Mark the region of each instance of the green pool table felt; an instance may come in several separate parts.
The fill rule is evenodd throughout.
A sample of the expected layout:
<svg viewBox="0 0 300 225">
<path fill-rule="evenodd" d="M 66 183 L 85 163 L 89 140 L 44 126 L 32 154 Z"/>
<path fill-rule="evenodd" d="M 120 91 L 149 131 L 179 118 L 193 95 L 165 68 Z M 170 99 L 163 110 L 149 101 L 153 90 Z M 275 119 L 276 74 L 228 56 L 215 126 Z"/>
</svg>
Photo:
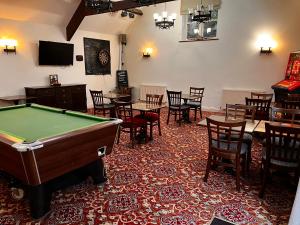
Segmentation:
<svg viewBox="0 0 300 225">
<path fill-rule="evenodd" d="M 56 109 L 52 108 L 35 106 L 33 107 L 22 107 L 18 106 L 16 107 L 12 107 L 4 108 L 0 110 L 0 133 L 8 134 L 15 137 L 27 142 L 33 142 L 40 139 L 51 137 L 94 125 L 108 121 L 108 119 L 91 116 L 80 113 L 71 112 L 63 114 L 61 110 Z"/>
</svg>

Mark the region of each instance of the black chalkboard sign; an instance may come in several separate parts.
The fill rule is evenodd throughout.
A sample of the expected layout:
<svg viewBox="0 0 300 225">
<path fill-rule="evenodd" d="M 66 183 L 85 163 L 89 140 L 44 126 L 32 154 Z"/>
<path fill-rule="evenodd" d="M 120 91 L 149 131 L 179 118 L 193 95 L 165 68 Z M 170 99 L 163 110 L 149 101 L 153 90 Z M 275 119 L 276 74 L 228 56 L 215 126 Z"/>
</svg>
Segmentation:
<svg viewBox="0 0 300 225">
<path fill-rule="evenodd" d="M 117 70 L 116 74 L 117 76 L 117 81 L 118 87 L 128 87 L 128 75 L 127 70 Z"/>
</svg>

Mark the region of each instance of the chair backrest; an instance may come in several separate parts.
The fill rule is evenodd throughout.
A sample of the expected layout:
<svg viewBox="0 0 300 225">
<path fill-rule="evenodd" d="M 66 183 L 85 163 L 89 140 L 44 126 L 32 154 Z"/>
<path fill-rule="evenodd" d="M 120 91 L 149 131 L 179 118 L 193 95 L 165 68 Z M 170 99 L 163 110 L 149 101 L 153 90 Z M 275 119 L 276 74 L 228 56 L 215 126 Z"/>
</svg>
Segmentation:
<svg viewBox="0 0 300 225">
<path fill-rule="evenodd" d="M 167 90 L 168 102 L 169 106 L 173 106 L 180 107 L 181 105 L 181 100 L 182 92 L 172 91 Z"/>
<path fill-rule="evenodd" d="M 116 113 L 118 118 L 123 120 L 123 123 L 127 123 L 131 122 L 133 117 L 132 104 L 131 102 L 127 102 L 115 101 Z"/>
<path fill-rule="evenodd" d="M 205 88 L 190 87 L 190 95 L 199 96 L 199 98 L 193 100 L 193 102 L 200 102 L 201 104 L 202 100 L 204 91 Z"/>
<path fill-rule="evenodd" d="M 261 92 L 251 92 L 251 98 L 254 99 L 271 99 L 273 98 L 273 94 L 271 92 L 270 94 Z"/>
<path fill-rule="evenodd" d="M 254 122 L 256 110 L 256 106 L 252 106 L 240 104 L 234 104 L 236 105 L 230 104 L 226 104 L 226 111 L 225 118 L 227 121 L 234 120 L 243 120 L 248 119 L 253 121 L 251 122 Z"/>
<path fill-rule="evenodd" d="M 271 101 L 273 99 L 257 99 L 247 98 L 246 96 L 245 101 L 246 99 L 246 105 L 255 106 L 256 106 L 255 119 L 258 120 L 269 120 L 269 113 Z"/>
<path fill-rule="evenodd" d="M 222 152 L 225 154 L 231 152 L 239 155 L 240 153 L 243 140 L 244 131 L 245 129 L 246 121 L 230 122 L 221 122 L 213 120 L 209 118 L 206 118 L 207 122 L 209 141 L 209 151 L 213 150 Z"/>
<path fill-rule="evenodd" d="M 287 99 L 285 100 L 290 101 L 300 101 L 300 94 L 288 94 Z"/>
<path fill-rule="evenodd" d="M 163 96 L 163 95 L 150 94 L 146 94 L 146 104 L 147 104 L 161 105 L 162 104 Z M 160 113 L 160 109 L 154 109 L 156 110 L 152 110 L 152 112 Z"/>
<path fill-rule="evenodd" d="M 300 99 L 299 101 L 295 101 L 285 100 L 283 103 L 283 107 L 287 109 L 300 109 Z"/>
<path fill-rule="evenodd" d="M 266 159 L 270 164 L 271 159 L 277 160 L 289 163 L 298 163 L 299 167 L 300 159 L 300 126 L 285 126 L 272 123 L 265 123 L 266 133 Z"/>
<path fill-rule="evenodd" d="M 104 103 L 103 98 L 103 93 L 102 89 L 101 91 L 90 90 L 90 92 L 93 102 L 94 108 L 104 107 L 103 106 Z"/>
<path fill-rule="evenodd" d="M 271 115 L 270 120 L 273 121 L 288 123 L 296 124 L 300 124 L 300 109 L 287 109 L 283 108 L 271 107 Z"/>
</svg>

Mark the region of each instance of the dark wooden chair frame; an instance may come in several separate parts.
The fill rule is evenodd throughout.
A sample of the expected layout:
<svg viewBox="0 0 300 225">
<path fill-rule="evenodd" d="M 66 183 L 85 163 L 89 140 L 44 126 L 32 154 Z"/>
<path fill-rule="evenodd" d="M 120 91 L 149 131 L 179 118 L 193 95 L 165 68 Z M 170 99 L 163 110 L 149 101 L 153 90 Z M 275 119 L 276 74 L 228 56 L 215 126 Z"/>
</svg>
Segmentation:
<svg viewBox="0 0 300 225">
<path fill-rule="evenodd" d="M 169 106 L 168 109 L 167 124 L 169 124 L 169 121 L 170 115 L 174 115 L 175 117 L 175 121 L 177 121 L 177 114 L 179 118 L 179 120 L 178 121 L 180 126 L 183 119 L 183 113 L 186 112 L 188 116 L 190 108 L 185 105 L 186 107 L 183 108 L 181 95 L 182 97 L 182 92 L 172 91 L 167 90 L 168 102 Z"/>
<path fill-rule="evenodd" d="M 194 119 L 196 122 L 198 108 L 200 112 L 200 117 L 202 120 L 202 100 L 204 92 L 204 90 L 205 88 L 190 87 L 190 95 L 196 96 L 200 96 L 198 98 L 191 101 L 191 102 L 195 102 L 200 104 L 199 105 L 189 104 L 189 101 L 187 104 L 191 107 L 189 108 L 194 109 Z"/>
<path fill-rule="evenodd" d="M 130 133 L 130 139 L 132 147 L 133 149 L 135 143 L 138 132 L 138 128 L 139 129 L 139 133 L 141 133 L 141 129 L 145 129 L 146 133 L 147 131 L 147 121 L 145 121 L 145 124 L 139 124 L 132 122 L 134 117 L 133 116 L 132 103 L 130 102 L 124 102 L 116 101 L 115 103 L 117 116 L 118 118 L 123 120 L 119 128 L 118 133 L 117 143 L 119 144 L 119 141 L 121 132 Z"/>
<path fill-rule="evenodd" d="M 221 122 L 206 118 L 207 122 L 209 142 L 209 151 L 207 165 L 204 180 L 206 183 L 212 166 L 218 164 L 223 166 L 235 168 L 236 170 L 236 187 L 239 192 L 240 190 L 240 183 L 241 167 L 241 163 L 243 163 L 242 170 L 245 171 L 246 163 L 246 154 L 241 154 L 241 151 L 246 121 L 230 122 Z M 232 145 L 236 145 L 236 149 L 231 149 Z M 225 159 L 229 160 L 234 162 L 232 163 L 223 160 Z M 213 142 L 217 142 L 217 146 L 214 145 Z M 231 139 L 233 135 L 236 138 Z M 241 128 L 236 130 L 235 128 Z M 225 136 L 226 138 L 220 138 Z"/>
<path fill-rule="evenodd" d="M 265 99 L 271 99 L 272 101 L 273 95 L 272 93 L 255 92 L 251 92 L 251 98 L 254 99 L 263 99 L 267 100 Z"/>
<path fill-rule="evenodd" d="M 256 106 L 255 119 L 258 120 L 269 120 L 270 108 L 271 103 L 272 99 L 257 99 L 249 98 L 245 97 L 246 105 L 251 106 Z"/>
<path fill-rule="evenodd" d="M 283 108 L 271 107 L 271 114 L 270 119 L 271 121 L 287 123 L 294 124 L 300 124 L 300 109 L 289 109 Z"/>
<path fill-rule="evenodd" d="M 101 115 L 106 116 L 107 113 L 111 115 L 115 115 L 115 106 L 112 104 L 108 104 L 104 103 L 103 95 L 103 91 L 90 90 L 91 98 L 92 96 L 93 106 L 93 112 L 95 116 L 98 113 L 103 114 Z"/>
<path fill-rule="evenodd" d="M 296 180 L 298 180 L 300 172 L 300 150 L 299 146 L 300 140 L 300 126 L 293 127 L 289 126 L 278 125 L 278 123 L 271 122 L 265 124 L 266 132 L 266 157 L 262 159 L 262 164 L 261 164 L 263 172 L 262 183 L 261 189 L 259 193 L 259 197 L 263 199 L 264 195 L 266 186 L 269 175 L 272 170 L 277 169 L 275 170 L 282 169 L 294 172 Z M 296 167 L 289 167 L 272 163 L 272 160 L 275 160 L 288 163 L 296 163 L 299 165 Z M 295 156 L 293 158 L 289 157 L 291 155 Z"/>
<path fill-rule="evenodd" d="M 153 128 L 154 126 L 158 126 L 159 136 L 163 135 L 162 134 L 161 132 L 160 119 L 160 114 L 161 110 L 160 108 L 158 109 L 153 110 L 149 111 L 152 113 L 156 113 L 158 117 L 158 121 L 148 120 L 148 123 L 150 127 L 150 140 L 153 140 Z M 150 94 L 146 94 L 146 103 L 151 104 L 160 105 L 162 104 L 163 96 L 163 95 Z M 147 118 L 146 119 L 147 121 Z"/>
</svg>

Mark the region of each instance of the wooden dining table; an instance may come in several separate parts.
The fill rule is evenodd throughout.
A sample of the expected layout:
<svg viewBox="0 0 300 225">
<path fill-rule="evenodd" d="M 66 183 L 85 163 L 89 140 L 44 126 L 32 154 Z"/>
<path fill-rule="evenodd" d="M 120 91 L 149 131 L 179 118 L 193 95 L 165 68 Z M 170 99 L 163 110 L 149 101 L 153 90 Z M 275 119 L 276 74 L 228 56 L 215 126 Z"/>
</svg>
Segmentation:
<svg viewBox="0 0 300 225">
<path fill-rule="evenodd" d="M 282 122 L 271 121 L 261 120 L 257 126 L 255 127 L 254 132 L 258 134 L 264 135 L 266 131 L 265 129 L 265 125 L 266 123 L 270 123 L 270 122 L 274 125 L 282 126 L 287 127 L 292 127 L 290 128 L 296 127 L 300 127 L 300 124 L 294 124 L 290 123 Z"/>
<path fill-rule="evenodd" d="M 247 133 L 252 134 L 255 130 L 255 129 L 258 125 L 261 122 L 258 120 L 254 120 L 254 121 L 246 119 L 245 133 Z M 214 120 L 221 122 L 226 122 L 226 121 L 230 122 L 237 121 L 241 121 L 239 120 L 235 120 L 229 119 L 231 120 L 226 120 L 226 119 L 225 115 L 212 115 L 207 118 Z M 207 123 L 206 118 L 202 120 L 196 125 L 207 127 Z"/>
<path fill-rule="evenodd" d="M 187 105 L 188 101 L 192 101 L 197 99 L 198 98 L 200 97 L 197 95 L 186 94 L 182 94 L 181 97 L 181 98 L 184 102 L 185 105 L 186 103 Z M 190 119 L 189 118 L 189 114 L 185 112 L 183 114 L 183 122 L 190 123 L 191 123 Z"/>
</svg>

